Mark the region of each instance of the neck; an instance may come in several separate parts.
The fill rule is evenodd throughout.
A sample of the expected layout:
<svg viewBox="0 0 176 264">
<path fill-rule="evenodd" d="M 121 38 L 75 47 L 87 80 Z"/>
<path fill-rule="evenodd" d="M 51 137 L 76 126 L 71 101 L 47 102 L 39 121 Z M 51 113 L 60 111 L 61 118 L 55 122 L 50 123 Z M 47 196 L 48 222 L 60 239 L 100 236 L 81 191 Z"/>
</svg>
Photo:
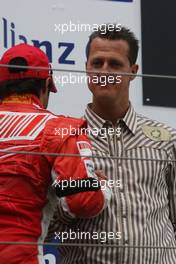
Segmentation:
<svg viewBox="0 0 176 264">
<path fill-rule="evenodd" d="M 91 105 L 91 109 L 99 116 L 103 119 L 106 120 L 110 121 L 114 124 L 116 124 L 117 120 L 123 118 L 125 115 L 128 109 L 129 105 L 129 101 L 128 100 L 125 104 L 123 101 L 123 104 L 118 103 L 114 104 L 110 104 L 102 102 L 98 102 L 94 100 L 93 99 L 93 103 Z"/>
</svg>

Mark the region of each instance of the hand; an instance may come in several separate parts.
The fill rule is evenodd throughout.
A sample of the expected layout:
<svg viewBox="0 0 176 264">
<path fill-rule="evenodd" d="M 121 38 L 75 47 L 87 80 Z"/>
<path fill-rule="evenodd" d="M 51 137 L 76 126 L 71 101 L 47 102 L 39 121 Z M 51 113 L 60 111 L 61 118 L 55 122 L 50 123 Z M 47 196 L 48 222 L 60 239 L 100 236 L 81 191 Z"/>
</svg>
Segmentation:
<svg viewBox="0 0 176 264">
<path fill-rule="evenodd" d="M 109 177 L 105 176 L 104 172 L 100 170 L 96 170 L 95 173 L 97 176 L 101 186 L 102 191 L 103 190 L 107 189 L 108 183 L 108 178 Z"/>
<path fill-rule="evenodd" d="M 95 173 L 100 181 L 103 180 L 108 180 L 107 176 L 104 175 L 106 174 L 102 173 L 104 172 L 100 170 L 96 170 Z"/>
</svg>

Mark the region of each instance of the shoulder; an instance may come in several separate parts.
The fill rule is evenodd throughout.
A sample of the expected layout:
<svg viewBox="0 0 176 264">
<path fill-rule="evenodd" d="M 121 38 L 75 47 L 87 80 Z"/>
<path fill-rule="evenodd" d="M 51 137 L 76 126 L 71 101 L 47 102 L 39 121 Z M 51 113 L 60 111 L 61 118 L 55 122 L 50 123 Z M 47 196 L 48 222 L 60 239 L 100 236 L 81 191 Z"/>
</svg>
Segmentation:
<svg viewBox="0 0 176 264">
<path fill-rule="evenodd" d="M 44 133 L 45 136 L 63 136 L 64 134 L 64 137 L 67 136 L 71 135 L 74 130 L 74 134 L 77 134 L 77 132 L 80 128 L 84 128 L 87 127 L 87 123 L 86 120 L 80 118 L 68 117 L 61 115 L 60 116 L 56 116 L 56 117 L 51 119 L 48 121 L 47 122 L 45 126 Z"/>
<path fill-rule="evenodd" d="M 56 126 L 54 127 L 70 128 L 72 127 L 77 128 L 82 127 L 86 127 L 87 123 L 86 120 L 85 120 L 81 118 L 68 117 L 61 115 L 59 116 L 55 116 L 57 117 L 53 118 L 46 123 L 46 124 L 47 127 L 51 127 Z"/>
<path fill-rule="evenodd" d="M 42 143 L 42 149 L 44 149 L 47 153 L 49 149 L 55 152 L 58 148 L 62 146 L 62 145 L 70 136 L 74 136 L 78 134 L 79 134 L 79 129 L 82 127 L 86 127 L 86 121 L 82 119 L 70 117 L 61 116 L 57 116 L 57 117 L 50 119 L 46 124 L 43 132 Z"/>
</svg>

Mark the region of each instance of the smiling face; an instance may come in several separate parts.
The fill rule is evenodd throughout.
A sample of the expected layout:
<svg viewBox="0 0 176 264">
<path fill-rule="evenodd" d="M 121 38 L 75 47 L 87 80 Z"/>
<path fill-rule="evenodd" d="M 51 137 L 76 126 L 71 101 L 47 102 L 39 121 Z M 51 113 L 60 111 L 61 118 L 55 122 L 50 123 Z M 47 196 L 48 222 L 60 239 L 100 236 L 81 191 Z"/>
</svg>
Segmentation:
<svg viewBox="0 0 176 264">
<path fill-rule="evenodd" d="M 130 66 L 129 55 L 129 47 L 127 41 L 123 40 L 111 40 L 99 38 L 93 39 L 91 43 L 89 55 L 86 65 L 87 72 L 91 71 L 98 72 L 98 74 L 92 73 L 88 73 L 91 81 L 88 84 L 89 88 L 93 95 L 93 101 L 95 102 L 97 101 L 108 104 L 123 102 L 128 102 L 129 98 L 128 99 L 129 93 L 129 87 L 130 81 L 134 79 L 134 76 L 121 76 L 119 81 L 118 73 L 136 73 L 138 69 L 138 65 L 134 64 Z M 102 84 L 101 80 L 105 80 L 105 74 L 102 72 L 109 72 L 106 75 L 106 85 Z M 99 76 L 99 82 L 95 82 L 95 75 Z M 118 74 L 116 76 L 112 75 L 112 71 Z M 103 75 L 104 77 L 100 79 Z"/>
</svg>

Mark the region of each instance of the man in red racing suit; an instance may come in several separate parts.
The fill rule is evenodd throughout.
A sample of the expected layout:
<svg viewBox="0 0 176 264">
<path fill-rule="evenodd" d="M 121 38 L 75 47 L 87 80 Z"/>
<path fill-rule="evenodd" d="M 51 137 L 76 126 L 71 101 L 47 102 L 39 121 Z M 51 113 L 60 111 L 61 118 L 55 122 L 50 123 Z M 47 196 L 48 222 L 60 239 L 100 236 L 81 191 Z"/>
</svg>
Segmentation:
<svg viewBox="0 0 176 264">
<path fill-rule="evenodd" d="M 73 118 L 59 117 L 44 109 L 47 103 L 49 91 L 55 92 L 55 88 L 52 80 L 47 71 L 43 73 L 38 70 L 37 77 L 45 81 L 49 80 L 47 89 L 41 89 L 39 97 L 33 94 L 24 92 L 22 95 L 18 92 L 4 96 L 6 90 L 9 86 L 12 92 L 13 81 L 24 76 L 20 80 L 25 81 L 27 86 L 30 81 L 29 77 L 36 78 L 32 74 L 36 71 L 28 69 L 23 72 L 17 72 L 4 67 L 0 69 L 0 95 L 2 99 L 0 106 L 0 216 L 0 258 L 0 264 L 45 264 L 43 256 L 42 247 L 35 245 L 28 245 L 20 242 L 43 242 L 54 210 L 59 201 L 62 205 L 63 209 L 70 217 L 92 217 L 98 214 L 102 211 L 110 197 L 109 191 L 102 191 L 100 184 L 94 171 L 93 163 L 88 156 L 91 155 L 91 148 L 90 143 L 86 135 L 79 133 L 80 129 L 86 126 L 85 121 Z M 40 50 L 24 43 L 14 47 L 5 53 L 0 62 L 0 64 L 10 64 L 9 61 L 14 64 L 13 56 L 20 58 L 24 58 L 27 62 L 26 66 L 33 66 L 48 67 L 48 61 L 45 54 Z M 36 52 L 46 61 L 46 66 L 44 63 L 37 64 L 31 63 L 40 59 Z M 64 130 L 69 132 L 71 127 L 76 133 L 62 133 Z M 65 154 L 79 154 L 74 156 L 70 157 Z M 20 243 L 18 244 L 8 244 L 9 241 Z M 30 58 L 32 51 L 36 57 Z M 79 156 L 83 154 L 88 157 Z"/>
</svg>

